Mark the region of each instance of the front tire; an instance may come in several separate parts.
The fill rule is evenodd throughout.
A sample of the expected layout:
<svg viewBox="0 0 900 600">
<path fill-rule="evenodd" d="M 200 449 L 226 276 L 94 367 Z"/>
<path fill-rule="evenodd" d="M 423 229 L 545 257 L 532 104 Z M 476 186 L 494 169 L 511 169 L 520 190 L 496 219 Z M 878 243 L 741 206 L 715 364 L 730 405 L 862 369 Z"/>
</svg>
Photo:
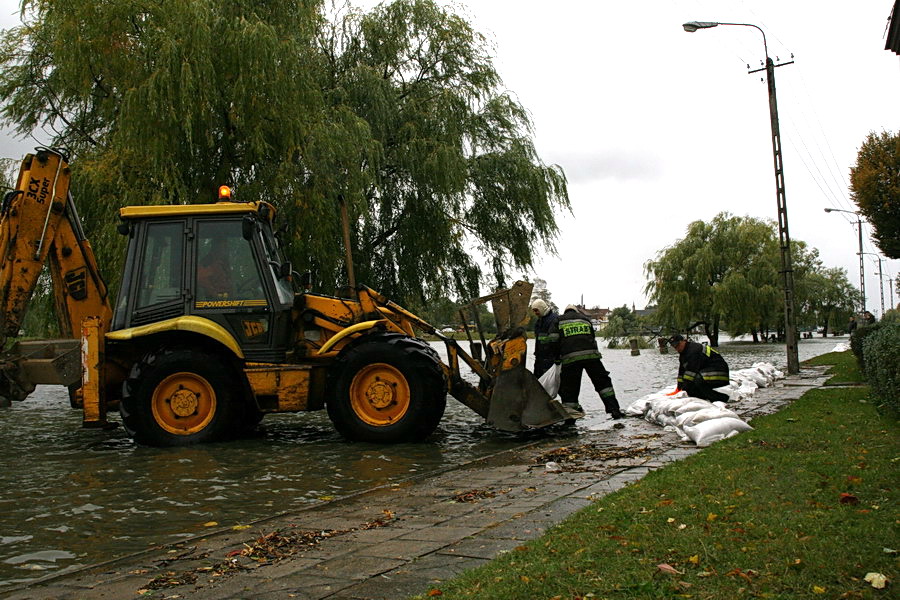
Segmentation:
<svg viewBox="0 0 900 600">
<path fill-rule="evenodd" d="M 124 386 L 120 412 L 125 429 L 137 443 L 153 446 L 180 446 L 228 439 L 235 430 L 239 406 L 232 394 L 238 387 L 230 376 L 228 366 L 215 354 L 184 349 L 162 349 L 147 355 L 134 366 Z"/>
<path fill-rule="evenodd" d="M 424 342 L 404 336 L 385 335 L 362 343 L 349 351 L 335 367 L 327 403 L 328 414 L 336 429 L 345 437 L 351 440 L 381 443 L 394 443 L 420 441 L 432 433 L 440 422 L 446 406 L 446 389 L 442 370 L 435 351 Z"/>
</svg>

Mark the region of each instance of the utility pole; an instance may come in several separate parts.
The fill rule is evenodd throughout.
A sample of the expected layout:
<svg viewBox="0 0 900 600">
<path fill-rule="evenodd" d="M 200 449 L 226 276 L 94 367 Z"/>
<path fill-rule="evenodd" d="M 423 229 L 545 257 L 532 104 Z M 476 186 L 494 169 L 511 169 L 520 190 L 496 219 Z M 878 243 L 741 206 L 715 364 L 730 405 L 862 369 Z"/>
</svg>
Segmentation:
<svg viewBox="0 0 900 600">
<path fill-rule="evenodd" d="M 857 212 L 857 221 L 859 241 L 860 271 L 860 282 L 861 304 L 860 315 L 866 311 L 866 303 L 865 280 L 863 254 L 863 246 L 862 223 L 860 215 Z"/>
<path fill-rule="evenodd" d="M 774 61 L 769 57 L 765 32 L 757 25 L 745 23 L 707 22 L 694 21 L 683 24 L 683 29 L 689 33 L 722 25 L 753 27 L 762 34 L 766 59 L 764 68 L 750 71 L 749 74 L 765 70 L 767 80 L 773 153 L 775 172 L 779 236 L 781 255 L 784 302 L 785 337 L 787 356 L 787 368 L 789 374 L 796 374 L 800 372 L 797 342 L 796 317 L 794 309 L 794 285 L 784 179 L 780 132 L 777 108 Z M 783 66 L 794 63 L 791 61 L 782 63 L 776 66 Z"/>
<path fill-rule="evenodd" d="M 857 218 L 858 240 L 858 253 L 860 264 L 860 291 L 861 303 L 859 313 L 861 316 L 866 310 L 865 274 L 864 263 L 863 236 L 862 233 L 862 220 L 859 212 L 832 208 L 824 208 L 825 213 L 840 212 L 855 214 Z"/>
<path fill-rule="evenodd" d="M 779 236 L 781 256 L 784 300 L 785 337 L 787 353 L 787 366 L 789 375 L 800 373 L 797 339 L 796 318 L 794 303 L 794 284 L 786 199 L 785 191 L 780 132 L 775 85 L 775 64 L 766 51 L 766 62 L 765 67 L 768 90 L 771 130 L 775 175 Z M 776 66 L 782 66 L 793 63 L 789 61 Z M 748 73 L 754 73 L 764 69 L 757 69 Z"/>
<path fill-rule="evenodd" d="M 893 278 L 889 278 L 889 286 L 890 302 L 890 306 L 892 310 L 895 306 L 894 303 L 893 293 L 894 285 L 894 280 Z"/>
<path fill-rule="evenodd" d="M 880 317 L 883 318 L 885 310 L 883 281 L 882 277 L 883 275 L 882 270 L 883 258 L 878 257 L 879 263 L 879 286 L 880 290 L 881 312 Z"/>
<path fill-rule="evenodd" d="M 777 109 L 774 72 L 775 66 L 773 60 L 767 56 L 766 64 L 774 161 L 778 212 L 779 235 L 782 260 L 785 314 L 785 327 L 788 369 L 788 374 L 795 374 L 800 372 L 797 342 L 796 319 L 794 308 L 794 286 L 786 198 L 785 194 L 780 131 Z"/>
</svg>

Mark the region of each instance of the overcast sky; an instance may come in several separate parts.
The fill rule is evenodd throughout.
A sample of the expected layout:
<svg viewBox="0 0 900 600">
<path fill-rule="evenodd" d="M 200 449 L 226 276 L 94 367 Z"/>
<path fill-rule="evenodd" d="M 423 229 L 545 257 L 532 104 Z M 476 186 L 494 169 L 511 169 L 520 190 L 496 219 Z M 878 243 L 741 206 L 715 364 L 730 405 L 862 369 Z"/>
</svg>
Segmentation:
<svg viewBox="0 0 900 600">
<path fill-rule="evenodd" d="M 545 162 L 561 165 L 568 178 L 573 214 L 559 214 L 558 257 L 544 256 L 530 276 L 546 279 L 554 301 L 561 306 L 582 300 L 588 307 L 645 306 L 643 263 L 683 236 L 690 221 L 711 219 L 720 212 L 776 220 L 777 211 L 765 73 L 748 74 L 747 64 L 757 69 L 765 57 L 761 33 L 750 27 L 723 26 L 688 34 L 681 24 L 693 20 L 758 24 L 766 33 L 770 57 L 795 63 L 776 70 L 790 236 L 818 248 L 825 265 L 846 268 L 851 283 L 859 285 L 858 242 L 853 215 L 823 212 L 825 207 L 855 210 L 849 198 L 849 171 L 868 132 L 900 129 L 900 56 L 884 50 L 886 25 L 894 0 L 670 0 L 618 2 L 597 0 L 466 0 L 454 3 L 492 42 L 503 83 L 531 113 L 538 152 Z M 881 314 L 876 256 L 865 256 L 867 307 Z M 0 156 L 18 157 L 35 144 L 1 139 Z M 887 281 L 900 271 L 900 261 L 884 260 L 885 306 L 891 304 Z M 17 1 L 0 0 L 2 26 L 14 25 Z M 865 227 L 865 252 L 878 252 Z M 356 0 L 355 5 L 372 6 L 376 2 Z"/>
</svg>

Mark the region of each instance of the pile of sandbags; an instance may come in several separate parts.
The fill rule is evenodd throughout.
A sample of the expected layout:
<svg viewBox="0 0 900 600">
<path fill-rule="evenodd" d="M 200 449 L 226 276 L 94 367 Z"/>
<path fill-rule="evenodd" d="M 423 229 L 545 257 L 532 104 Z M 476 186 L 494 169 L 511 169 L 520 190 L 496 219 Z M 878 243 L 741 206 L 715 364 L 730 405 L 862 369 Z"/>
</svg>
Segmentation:
<svg viewBox="0 0 900 600">
<path fill-rule="evenodd" d="M 847 342 L 842 342 L 838 344 L 833 348 L 832 352 L 842 352 L 850 350 L 850 344 Z"/>
<path fill-rule="evenodd" d="M 625 408 L 624 412 L 631 416 L 639 416 L 678 433 L 684 441 L 690 440 L 702 447 L 753 428 L 722 402 L 712 402 L 690 397 L 683 391 L 675 392 L 674 386 L 638 399 Z M 756 363 L 750 368 L 731 372 L 729 386 L 716 388 L 729 396 L 731 402 L 737 402 L 754 394 L 757 389 L 773 385 L 776 380 L 784 375 L 769 363 Z"/>
</svg>

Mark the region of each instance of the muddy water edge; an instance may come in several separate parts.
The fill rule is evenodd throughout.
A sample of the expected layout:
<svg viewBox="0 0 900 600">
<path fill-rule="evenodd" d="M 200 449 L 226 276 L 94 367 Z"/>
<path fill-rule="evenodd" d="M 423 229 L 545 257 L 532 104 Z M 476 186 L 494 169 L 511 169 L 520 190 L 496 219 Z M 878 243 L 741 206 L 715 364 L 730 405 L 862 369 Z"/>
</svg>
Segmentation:
<svg viewBox="0 0 900 600">
<path fill-rule="evenodd" d="M 7 451 L 0 473 L 0 594 L 5 587 L 194 536 L 210 526 L 228 527 L 452 466 L 559 433 L 552 431 L 519 435 L 502 434 L 484 426 L 482 419 L 451 398 L 438 431 L 424 443 L 387 446 L 345 442 L 334 430 L 324 411 L 266 417 L 260 435 L 227 443 L 169 449 L 136 447 L 120 428 L 109 431 L 82 430 L 80 413 L 70 409 L 64 387 L 42 386 L 26 401 L 0 411 L 0 427 Z M 622 405 L 674 382 L 678 356 L 651 349 L 633 357 L 627 349 L 602 351 Z M 720 348 L 734 370 L 767 361 L 782 369 L 786 363 L 784 345 L 725 343 Z M 575 428 L 583 431 L 607 418 L 598 397 L 585 377 L 580 400 L 589 414 Z M 817 338 L 799 343 L 800 361 L 830 351 L 845 338 Z M 444 356 L 443 346 L 433 345 Z"/>
</svg>

